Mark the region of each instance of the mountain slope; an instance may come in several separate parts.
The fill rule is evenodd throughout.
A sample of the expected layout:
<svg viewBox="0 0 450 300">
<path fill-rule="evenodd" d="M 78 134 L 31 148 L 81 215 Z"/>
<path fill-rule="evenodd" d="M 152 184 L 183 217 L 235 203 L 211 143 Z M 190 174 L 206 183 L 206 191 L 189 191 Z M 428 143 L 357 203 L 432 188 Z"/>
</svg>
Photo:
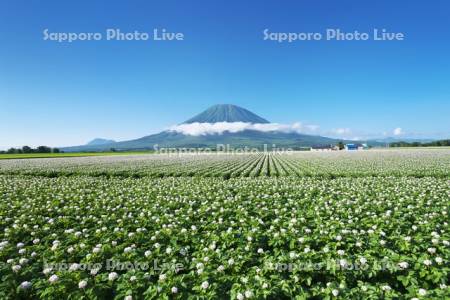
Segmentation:
<svg viewBox="0 0 450 300">
<path fill-rule="evenodd" d="M 290 148 L 307 147 L 315 145 L 336 144 L 338 140 L 326 137 L 306 135 L 295 133 L 269 132 L 264 132 L 252 130 L 246 130 L 241 132 L 233 133 L 226 132 L 220 135 L 216 134 L 212 135 L 192 136 L 171 131 L 167 131 L 133 140 L 102 145 L 86 146 L 79 146 L 63 148 L 63 150 L 68 152 L 87 151 L 102 151 L 114 148 L 117 150 L 153 150 L 155 145 L 159 148 L 205 148 L 207 147 L 215 149 L 218 144 L 230 145 L 230 147 L 246 147 L 262 149 L 266 144 L 270 149 L 274 143 L 277 148 Z"/>
<path fill-rule="evenodd" d="M 230 122 L 262 123 L 270 123 L 266 119 L 262 118 L 255 114 L 241 107 L 229 104 L 219 104 L 211 107 L 203 112 L 184 122 L 183 124 L 196 123 L 194 122 L 203 123 Z"/>
<path fill-rule="evenodd" d="M 273 144 L 278 148 L 292 148 L 307 147 L 318 145 L 336 144 L 339 140 L 320 136 L 314 136 L 292 132 L 286 133 L 287 132 L 273 131 L 267 132 L 255 130 L 244 130 L 232 133 L 227 130 L 221 134 L 190 135 L 171 130 L 167 130 L 156 134 L 150 135 L 137 139 L 122 142 L 98 143 L 86 145 L 70 147 L 62 147 L 61 149 L 67 152 L 90 151 L 104 151 L 113 148 L 117 150 L 143 150 L 154 149 L 156 145 L 159 148 L 216 148 L 218 144 L 228 145 L 233 148 L 239 148 L 246 147 L 262 149 L 266 145 L 271 149 Z M 268 124 L 268 121 L 245 109 L 234 105 L 226 104 L 213 106 L 196 116 L 181 124 L 204 123 L 231 122 L 260 123 Z"/>
</svg>

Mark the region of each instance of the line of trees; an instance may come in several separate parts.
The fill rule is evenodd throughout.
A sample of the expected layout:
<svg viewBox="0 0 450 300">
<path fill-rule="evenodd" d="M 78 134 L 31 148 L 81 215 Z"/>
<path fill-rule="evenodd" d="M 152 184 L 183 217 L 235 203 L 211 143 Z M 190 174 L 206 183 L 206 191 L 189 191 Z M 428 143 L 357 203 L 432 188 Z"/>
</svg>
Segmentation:
<svg viewBox="0 0 450 300">
<path fill-rule="evenodd" d="M 401 141 L 402 142 L 394 142 L 389 144 L 391 148 L 392 147 L 423 147 L 442 146 L 450 146 L 450 139 L 445 139 L 447 140 L 441 140 L 425 143 L 418 142 L 414 142 L 410 143 Z"/>
<path fill-rule="evenodd" d="M 0 151 L 1 154 L 18 154 L 37 153 L 60 153 L 63 151 L 61 151 L 57 148 L 53 148 L 46 146 L 39 146 L 35 148 L 32 148 L 28 146 L 24 146 L 21 148 L 9 148 L 8 150 L 4 151 Z"/>
</svg>

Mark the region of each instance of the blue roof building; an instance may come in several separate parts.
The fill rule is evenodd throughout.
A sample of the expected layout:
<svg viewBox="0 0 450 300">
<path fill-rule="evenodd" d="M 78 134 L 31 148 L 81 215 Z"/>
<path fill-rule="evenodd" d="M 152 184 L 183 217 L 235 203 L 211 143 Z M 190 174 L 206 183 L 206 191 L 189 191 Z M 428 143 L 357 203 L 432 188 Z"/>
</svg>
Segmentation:
<svg viewBox="0 0 450 300">
<path fill-rule="evenodd" d="M 356 144 L 346 144 L 345 147 L 346 150 L 358 150 L 358 145 Z"/>
</svg>

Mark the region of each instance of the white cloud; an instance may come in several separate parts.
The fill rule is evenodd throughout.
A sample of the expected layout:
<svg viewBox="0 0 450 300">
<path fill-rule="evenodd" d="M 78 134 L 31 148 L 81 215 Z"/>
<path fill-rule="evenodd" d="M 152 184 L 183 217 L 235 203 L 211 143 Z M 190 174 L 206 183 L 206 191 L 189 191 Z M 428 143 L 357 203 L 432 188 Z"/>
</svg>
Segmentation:
<svg viewBox="0 0 450 300">
<path fill-rule="evenodd" d="M 398 136 L 404 134 L 403 130 L 401 129 L 403 128 L 398 128 L 400 127 L 396 128 L 393 130 L 393 134 L 396 136 Z"/>
<path fill-rule="evenodd" d="M 302 133 L 311 133 L 318 130 L 320 126 L 314 125 L 305 125 L 299 122 L 291 124 L 265 123 L 267 124 L 259 123 L 233 122 L 218 122 L 216 123 L 196 123 L 175 125 L 168 128 L 169 131 L 175 131 L 187 135 L 200 136 L 198 135 L 221 134 L 227 132 L 234 133 L 246 130 L 254 130 L 264 132 L 274 132 L 274 131 L 287 133 L 291 132 Z"/>
<path fill-rule="evenodd" d="M 304 125 L 305 129 L 307 129 L 307 131 L 314 132 L 318 131 L 319 127 L 320 129 L 319 125 Z"/>
<path fill-rule="evenodd" d="M 348 128 L 335 128 L 337 129 L 333 129 L 330 131 L 334 134 L 339 135 L 348 135 L 352 133 L 352 131 Z"/>
</svg>

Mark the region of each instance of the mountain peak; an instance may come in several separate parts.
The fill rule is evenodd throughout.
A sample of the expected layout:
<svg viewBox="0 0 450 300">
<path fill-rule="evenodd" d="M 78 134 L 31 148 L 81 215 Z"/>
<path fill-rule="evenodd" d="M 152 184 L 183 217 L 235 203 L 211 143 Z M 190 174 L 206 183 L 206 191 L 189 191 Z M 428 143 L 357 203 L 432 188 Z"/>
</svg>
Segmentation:
<svg viewBox="0 0 450 300">
<path fill-rule="evenodd" d="M 244 108 L 231 104 L 218 104 L 211 107 L 199 114 L 188 120 L 184 122 L 184 124 L 195 123 L 205 123 L 228 122 L 235 122 L 258 123 L 271 123 L 263 118 L 255 114 Z"/>
</svg>

